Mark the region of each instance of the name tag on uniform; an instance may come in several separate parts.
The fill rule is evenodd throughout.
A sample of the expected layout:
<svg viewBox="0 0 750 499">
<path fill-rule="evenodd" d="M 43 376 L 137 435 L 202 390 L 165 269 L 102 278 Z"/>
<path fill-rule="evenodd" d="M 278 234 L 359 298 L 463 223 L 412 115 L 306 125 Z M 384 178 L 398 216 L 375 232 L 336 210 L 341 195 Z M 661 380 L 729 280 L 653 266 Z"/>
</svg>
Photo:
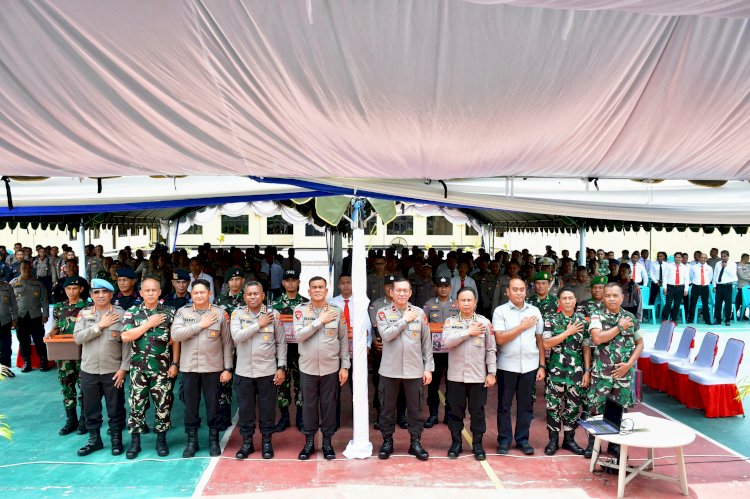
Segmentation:
<svg viewBox="0 0 750 499">
<path fill-rule="evenodd" d="M 338 329 L 339 325 L 339 321 L 337 320 L 333 320 L 324 325 L 326 329 Z"/>
<path fill-rule="evenodd" d="M 408 328 L 408 330 L 413 332 L 417 332 L 421 331 L 422 328 L 421 323 L 417 322 L 410 322 Z"/>
</svg>

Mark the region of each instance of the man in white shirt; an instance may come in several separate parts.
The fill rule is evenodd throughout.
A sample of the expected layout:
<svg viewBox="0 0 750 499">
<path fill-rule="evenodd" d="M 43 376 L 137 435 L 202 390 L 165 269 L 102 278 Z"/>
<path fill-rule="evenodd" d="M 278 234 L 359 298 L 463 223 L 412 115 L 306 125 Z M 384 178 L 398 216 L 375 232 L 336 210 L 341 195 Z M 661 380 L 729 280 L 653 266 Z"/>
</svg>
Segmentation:
<svg viewBox="0 0 750 499">
<path fill-rule="evenodd" d="M 677 251 L 674 255 L 674 264 L 669 266 L 663 286 L 665 294 L 665 301 L 662 313 L 662 321 L 670 320 L 677 323 L 679 314 L 680 307 L 684 298 L 688 293 L 689 269 L 682 261 L 682 253 Z"/>
<path fill-rule="evenodd" d="M 498 346 L 497 364 L 498 402 L 497 416 L 498 432 L 498 454 L 508 454 L 512 439 L 524 455 L 531 455 L 535 452 L 528 442 L 530 425 L 533 418 L 533 393 L 536 387 L 535 383 L 544 379 L 546 367 L 545 362 L 545 350 L 542 343 L 543 321 L 539 309 L 525 302 L 526 292 L 526 284 L 521 278 L 515 278 L 510 281 L 506 292 L 510 301 L 496 308 L 493 314 L 493 326 Z M 515 397 L 517 404 L 517 413 L 515 433 L 513 433 L 510 413 L 512 402 Z"/>
<path fill-rule="evenodd" d="M 640 253 L 640 258 L 646 269 L 647 273 L 650 273 L 652 262 L 649 258 L 650 253 L 648 249 L 643 249 Z"/>
<path fill-rule="evenodd" d="M 737 263 L 729 260 L 729 252 L 726 250 L 721 250 L 721 260 L 716 263 L 714 270 L 714 277 L 713 281 L 714 285 L 715 297 L 714 316 L 717 324 L 721 324 L 721 318 L 722 304 L 724 309 L 724 322 L 726 326 L 730 326 L 730 322 L 733 313 L 732 294 L 733 283 L 738 282 L 737 271 Z"/>
<path fill-rule="evenodd" d="M 640 253 L 637 251 L 633 251 L 631 255 L 630 268 L 631 266 L 631 280 L 636 284 L 640 286 L 645 286 L 648 282 L 648 273 L 644 264 L 640 258 Z"/>
<path fill-rule="evenodd" d="M 461 262 L 458 266 L 458 275 L 451 279 L 451 299 L 456 301 L 456 297 L 459 290 L 465 287 L 472 288 L 478 297 L 478 289 L 475 280 L 468 276 L 469 267 L 467 262 Z"/>
<path fill-rule="evenodd" d="M 203 272 L 201 263 L 197 257 L 192 257 L 189 262 L 190 276 L 190 283 L 188 287 L 188 293 L 191 293 L 193 284 L 196 280 L 206 280 L 210 285 L 209 303 L 213 304 L 215 297 L 215 291 L 213 277 Z"/>
<path fill-rule="evenodd" d="M 692 321 L 694 316 L 698 300 L 700 297 L 702 306 L 702 311 L 704 322 L 708 325 L 712 325 L 708 304 L 709 294 L 709 290 L 713 277 L 713 270 L 707 264 L 708 254 L 701 253 L 698 259 L 698 263 L 690 267 L 690 283 L 691 287 L 690 296 L 690 302 L 688 314 L 688 320 Z"/>
<path fill-rule="evenodd" d="M 662 289 L 669 265 L 667 262 L 667 254 L 660 250 L 657 254 L 657 260 L 653 262 L 649 273 L 650 281 L 650 288 L 649 305 L 653 305 L 658 295 L 661 293 Z"/>
</svg>

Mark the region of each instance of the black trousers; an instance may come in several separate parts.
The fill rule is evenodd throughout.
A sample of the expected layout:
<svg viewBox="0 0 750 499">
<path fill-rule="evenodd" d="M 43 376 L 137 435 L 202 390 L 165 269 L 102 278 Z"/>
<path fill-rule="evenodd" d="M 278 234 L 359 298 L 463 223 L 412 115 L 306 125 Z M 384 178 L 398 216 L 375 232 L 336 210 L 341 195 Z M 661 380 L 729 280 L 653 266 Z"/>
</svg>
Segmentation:
<svg viewBox="0 0 750 499">
<path fill-rule="evenodd" d="M 41 316 L 32 320 L 28 314 L 18 318 L 16 326 L 16 332 L 19 343 L 20 354 L 26 363 L 30 363 L 31 355 L 31 340 L 32 338 L 41 362 L 47 361 L 47 352 L 45 343 L 43 342 L 44 336 L 44 327 Z"/>
<path fill-rule="evenodd" d="M 414 438 L 419 438 L 423 432 L 424 418 L 422 407 L 423 387 L 422 378 L 405 379 L 380 376 L 379 391 L 381 408 L 380 417 L 380 427 L 383 435 L 394 435 L 397 409 L 397 401 L 400 389 L 403 388 L 406 404 L 406 413 L 409 433 Z"/>
<path fill-rule="evenodd" d="M 662 320 L 665 321 L 670 320 L 676 322 L 678 321 L 680 305 L 683 304 L 684 291 L 685 287 L 682 285 L 677 286 L 668 284 L 665 299 L 664 307 L 662 313 Z"/>
<path fill-rule="evenodd" d="M 701 300 L 702 308 L 702 313 L 705 324 L 711 324 L 711 320 L 709 308 L 709 285 L 699 285 L 693 284 L 690 293 L 690 301 L 688 317 L 688 322 L 692 321 L 695 313 L 697 304 L 699 299 Z"/>
<path fill-rule="evenodd" d="M 446 401 L 449 405 L 450 409 L 446 411 L 448 414 L 448 425 L 452 435 L 459 433 L 464 429 L 464 418 L 468 399 L 468 406 L 471 419 L 470 428 L 473 435 L 484 434 L 486 430 L 485 410 L 485 406 L 487 399 L 487 389 L 483 383 L 468 383 L 454 382 L 448 380 L 446 383 Z"/>
<path fill-rule="evenodd" d="M 100 429 L 103 421 L 101 400 L 104 396 L 109 422 L 109 428 L 113 431 L 122 431 L 125 427 L 126 420 L 124 387 L 116 388 L 112 379 L 115 373 L 101 374 L 103 375 L 92 374 L 80 371 L 80 384 L 83 400 L 83 408 L 86 420 L 86 430 L 91 431 Z"/>
<path fill-rule="evenodd" d="M 338 405 L 339 389 L 338 370 L 330 374 L 322 376 L 310 375 L 303 372 L 300 373 L 301 387 L 303 394 L 302 408 L 303 430 L 304 435 L 314 435 L 320 426 L 324 438 L 333 436 L 336 430 L 336 409 Z"/>
<path fill-rule="evenodd" d="M 192 429 L 198 429 L 201 425 L 201 420 L 199 414 L 199 408 L 202 394 L 205 402 L 207 421 L 208 427 L 212 429 L 221 429 L 221 418 L 218 410 L 220 390 L 220 376 L 221 372 L 199 373 L 191 372 L 182 372 L 183 386 L 182 384 L 183 396 L 183 401 L 185 405 L 184 425 L 186 431 Z"/>
<path fill-rule="evenodd" d="M 11 367 L 12 357 L 12 321 L 0 326 L 0 364 L 9 368 Z"/>
<path fill-rule="evenodd" d="M 263 436 L 272 435 L 274 427 L 276 388 L 273 383 L 273 375 L 256 378 L 252 378 L 236 375 L 234 379 L 234 384 L 239 411 L 239 427 L 241 435 L 252 435 L 255 430 L 256 398 L 257 402 L 260 431 Z"/>
<path fill-rule="evenodd" d="M 447 380 L 448 358 L 448 352 L 438 353 L 433 354 L 435 368 L 431 382 L 427 388 L 427 403 L 430 414 L 438 415 L 438 409 L 440 404 L 439 393 L 438 394 L 443 377 Z M 445 412 L 447 415 L 450 411 L 450 405 L 446 396 L 446 405 Z"/>
<path fill-rule="evenodd" d="M 526 373 L 519 373 L 501 370 L 497 370 L 498 394 L 497 425 L 498 429 L 498 444 L 509 446 L 514 439 L 517 444 L 528 443 L 530 425 L 533 418 L 533 397 L 536 386 L 536 369 Z M 515 433 L 513 431 L 510 412 L 514 397 L 516 399 L 517 409 Z"/>
<path fill-rule="evenodd" d="M 380 354 L 376 354 L 371 358 L 373 359 L 372 366 L 372 382 L 374 387 L 373 400 L 373 407 L 378 415 L 381 410 L 379 386 L 380 377 L 379 370 L 382 358 Z M 406 408 L 406 401 L 403 386 L 400 386 L 397 401 L 397 413 L 399 417 L 404 416 L 405 418 Z"/>
<path fill-rule="evenodd" d="M 721 312 L 723 305 L 724 311 L 724 321 L 731 321 L 733 307 L 732 300 L 732 283 L 727 283 L 725 284 L 716 284 L 714 314 L 716 322 L 722 322 Z"/>
<path fill-rule="evenodd" d="M 52 296 L 52 289 L 53 283 L 51 277 L 52 276 L 44 276 L 36 278 L 44 285 L 47 292 L 47 296 L 51 298 Z"/>
<path fill-rule="evenodd" d="M 658 283 L 654 282 L 650 282 L 650 288 L 649 301 L 648 305 L 654 305 L 655 301 L 657 297 L 661 291 L 661 287 Z"/>
</svg>

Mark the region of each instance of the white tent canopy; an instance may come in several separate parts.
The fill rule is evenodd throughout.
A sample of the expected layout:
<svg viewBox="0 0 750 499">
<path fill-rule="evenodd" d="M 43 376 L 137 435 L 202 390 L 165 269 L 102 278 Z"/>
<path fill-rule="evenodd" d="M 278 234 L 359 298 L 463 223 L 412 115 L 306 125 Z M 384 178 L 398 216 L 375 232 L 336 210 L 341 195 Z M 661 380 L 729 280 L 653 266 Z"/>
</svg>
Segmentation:
<svg viewBox="0 0 750 499">
<path fill-rule="evenodd" d="M 750 31 L 748 2 L 740 0 L 534 0 L 498 1 L 344 0 L 131 2 L 68 0 L 64 2 L 4 1 L 0 31 L 0 168 L 10 175 L 68 176 L 174 174 L 207 175 L 259 175 L 293 178 L 333 177 L 438 179 L 497 176 L 706 179 L 746 179 L 750 174 L 750 98 Z"/>
</svg>

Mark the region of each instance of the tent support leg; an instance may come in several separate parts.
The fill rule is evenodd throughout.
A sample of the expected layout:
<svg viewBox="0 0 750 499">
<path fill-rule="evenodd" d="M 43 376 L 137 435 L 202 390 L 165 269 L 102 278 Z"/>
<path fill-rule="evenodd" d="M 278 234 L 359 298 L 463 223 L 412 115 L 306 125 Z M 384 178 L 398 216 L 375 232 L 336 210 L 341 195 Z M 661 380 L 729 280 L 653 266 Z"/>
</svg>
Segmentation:
<svg viewBox="0 0 750 499">
<path fill-rule="evenodd" d="M 586 241 L 587 231 L 585 225 L 578 228 L 579 235 L 579 249 L 578 266 L 586 266 Z"/>
<path fill-rule="evenodd" d="M 77 247 L 76 252 L 79 257 L 80 264 L 79 271 L 83 276 L 87 276 L 87 260 L 85 250 L 85 230 L 83 218 L 82 217 L 79 224 L 79 228 L 77 236 Z"/>
</svg>

